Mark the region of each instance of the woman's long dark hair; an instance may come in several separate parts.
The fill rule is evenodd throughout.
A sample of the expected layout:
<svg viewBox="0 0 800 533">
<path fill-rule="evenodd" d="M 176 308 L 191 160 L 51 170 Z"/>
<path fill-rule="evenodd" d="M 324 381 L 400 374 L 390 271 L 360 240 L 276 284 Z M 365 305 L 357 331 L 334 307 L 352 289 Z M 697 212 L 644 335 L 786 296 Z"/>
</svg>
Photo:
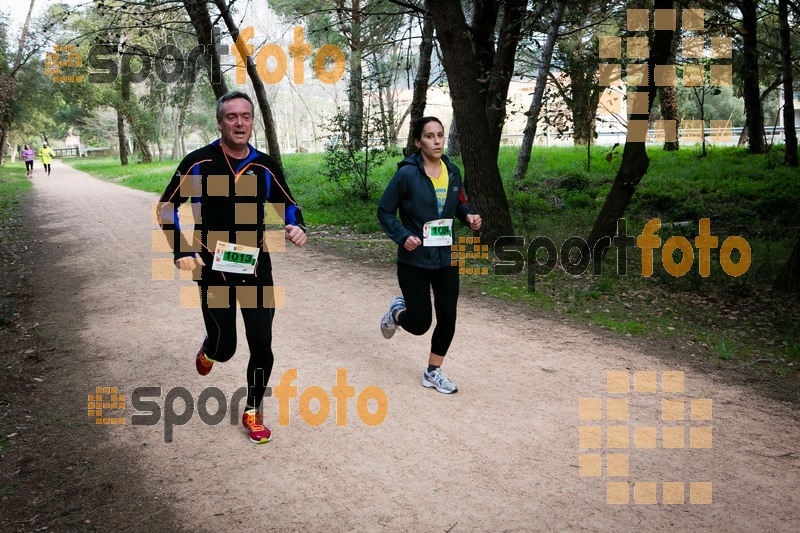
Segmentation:
<svg viewBox="0 0 800 533">
<path fill-rule="evenodd" d="M 436 117 L 432 116 L 427 116 L 421 118 L 414 122 L 412 126 L 412 136 L 414 140 L 421 140 L 422 131 L 427 123 L 434 121 L 440 124 L 444 130 L 443 125 L 440 120 Z"/>
</svg>

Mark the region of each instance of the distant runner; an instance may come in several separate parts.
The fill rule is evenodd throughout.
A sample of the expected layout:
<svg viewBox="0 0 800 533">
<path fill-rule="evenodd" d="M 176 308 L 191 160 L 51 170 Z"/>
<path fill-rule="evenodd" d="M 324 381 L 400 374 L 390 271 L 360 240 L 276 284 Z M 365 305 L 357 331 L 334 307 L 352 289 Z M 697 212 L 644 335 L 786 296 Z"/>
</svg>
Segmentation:
<svg viewBox="0 0 800 533">
<path fill-rule="evenodd" d="M 50 175 L 51 163 L 52 158 L 55 157 L 54 151 L 49 147 L 47 142 L 43 142 L 43 146 L 39 151 L 39 157 L 42 162 L 47 175 Z"/>
<path fill-rule="evenodd" d="M 21 153 L 21 156 L 25 162 L 26 168 L 26 177 L 32 177 L 35 153 L 27 143 Z"/>
</svg>

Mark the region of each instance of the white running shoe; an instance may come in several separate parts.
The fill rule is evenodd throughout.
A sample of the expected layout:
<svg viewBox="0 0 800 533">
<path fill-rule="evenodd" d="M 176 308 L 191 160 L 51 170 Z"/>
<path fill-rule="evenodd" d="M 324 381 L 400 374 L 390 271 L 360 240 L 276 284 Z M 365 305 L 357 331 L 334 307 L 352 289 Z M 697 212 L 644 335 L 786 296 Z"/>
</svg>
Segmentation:
<svg viewBox="0 0 800 533">
<path fill-rule="evenodd" d="M 441 368 L 435 368 L 432 372 L 424 371 L 422 381 L 423 386 L 427 388 L 434 388 L 439 392 L 445 394 L 450 394 L 458 392 L 458 388 L 456 384 L 449 379 L 442 371 Z"/>
<path fill-rule="evenodd" d="M 391 315 L 391 311 L 387 311 L 383 316 L 380 322 L 380 327 L 382 335 L 387 339 L 391 338 L 395 333 L 397 328 L 395 323 Z"/>
<path fill-rule="evenodd" d="M 395 312 L 398 310 L 405 309 L 405 302 L 403 298 L 398 296 L 394 298 L 390 305 L 389 310 L 382 318 L 380 324 L 380 328 L 384 338 L 388 339 L 392 337 L 396 331 L 399 325 L 394 318 Z"/>
</svg>

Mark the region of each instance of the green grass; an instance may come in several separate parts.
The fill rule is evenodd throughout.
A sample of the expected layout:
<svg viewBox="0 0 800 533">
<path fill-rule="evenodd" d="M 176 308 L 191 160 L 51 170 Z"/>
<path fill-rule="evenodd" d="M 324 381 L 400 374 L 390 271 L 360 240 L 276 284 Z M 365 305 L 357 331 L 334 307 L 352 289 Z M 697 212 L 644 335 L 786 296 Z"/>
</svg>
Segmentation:
<svg viewBox="0 0 800 533">
<path fill-rule="evenodd" d="M 63 160 L 74 168 L 88 173 L 97 178 L 139 190 L 162 193 L 177 166 L 178 162 L 170 160 L 162 162 L 142 163 L 131 163 L 125 166 L 121 166 L 118 159 L 106 158 L 99 159 L 79 158 L 70 158 Z"/>
<path fill-rule="evenodd" d="M 26 177 L 24 162 L 7 162 L 0 170 L 0 246 L 9 251 L 6 247 L 21 254 L 15 241 L 24 228 L 20 220 L 19 209 L 32 187 L 31 180 Z M 0 301 L 0 327 L 6 327 L 11 324 L 15 316 L 15 300 L 8 295 L 4 295 Z M 0 254 L 1 257 L 6 254 Z"/>
<path fill-rule="evenodd" d="M 20 203 L 32 187 L 30 179 L 26 177 L 24 163 L 18 162 L 13 163 L 5 163 L 0 172 L 0 223 L 4 223 L 13 217 Z"/>
<path fill-rule="evenodd" d="M 350 202 L 339 187 L 324 177 L 324 154 L 288 154 L 283 156 L 284 172 L 293 194 L 303 210 L 306 222 L 310 225 L 323 225 L 344 226 L 361 233 L 381 231 L 376 218 L 374 203 Z M 107 158 L 97 159 L 74 158 L 64 160 L 76 169 L 86 172 L 97 178 L 140 190 L 159 193 L 163 191 L 179 162 L 173 160 L 149 163 L 132 163 L 122 168 L 117 159 Z M 396 161 L 387 161 L 374 171 L 374 191 L 382 190 L 388 182 L 396 167 Z"/>
<path fill-rule="evenodd" d="M 650 168 L 638 187 L 626 214 L 630 232 L 639 231 L 647 220 L 658 217 L 664 222 L 691 221 L 695 230 L 698 218 L 710 217 L 712 233 L 730 235 L 740 233 L 754 239 L 764 238 L 772 244 L 793 233 L 792 228 L 800 224 L 800 210 L 796 208 L 800 193 L 800 183 L 796 171 L 774 163 L 779 153 L 752 156 L 737 148 L 715 148 L 703 159 L 696 148 L 688 147 L 676 153 L 668 153 L 656 148 L 649 148 Z M 534 147 L 531 164 L 524 180 L 515 184 L 512 179 L 518 148 L 502 148 L 498 162 L 518 235 L 547 235 L 557 243 L 571 234 L 586 235 L 611 187 L 621 156 L 617 155 L 608 163 L 605 158 L 610 147 L 594 147 L 592 154 L 592 171 L 586 171 L 586 149 Z M 347 226 L 359 232 L 379 231 L 374 211 L 377 199 L 394 172 L 398 158 L 388 160 L 372 172 L 373 196 L 369 202 L 348 199 L 339 187 L 324 177 L 324 154 L 288 154 L 283 157 L 287 179 L 310 224 Z M 68 163 L 99 178 L 142 190 L 161 193 L 177 165 L 175 161 L 120 166 L 116 159 L 70 159 Z M 779 243 L 780 249 L 771 251 L 783 255 L 789 240 Z"/>
</svg>

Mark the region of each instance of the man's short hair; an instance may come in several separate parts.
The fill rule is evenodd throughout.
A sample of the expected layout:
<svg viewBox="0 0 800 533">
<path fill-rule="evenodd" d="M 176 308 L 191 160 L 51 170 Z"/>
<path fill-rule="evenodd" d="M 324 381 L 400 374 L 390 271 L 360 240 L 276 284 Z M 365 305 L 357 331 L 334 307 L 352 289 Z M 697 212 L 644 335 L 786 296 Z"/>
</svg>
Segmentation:
<svg viewBox="0 0 800 533">
<path fill-rule="evenodd" d="M 222 108 L 225 103 L 231 100 L 239 98 L 245 99 L 249 103 L 251 107 L 251 113 L 254 114 L 254 105 L 252 99 L 244 92 L 235 90 L 227 93 L 220 97 L 217 102 L 216 113 L 216 118 L 218 123 L 222 121 Z"/>
</svg>

